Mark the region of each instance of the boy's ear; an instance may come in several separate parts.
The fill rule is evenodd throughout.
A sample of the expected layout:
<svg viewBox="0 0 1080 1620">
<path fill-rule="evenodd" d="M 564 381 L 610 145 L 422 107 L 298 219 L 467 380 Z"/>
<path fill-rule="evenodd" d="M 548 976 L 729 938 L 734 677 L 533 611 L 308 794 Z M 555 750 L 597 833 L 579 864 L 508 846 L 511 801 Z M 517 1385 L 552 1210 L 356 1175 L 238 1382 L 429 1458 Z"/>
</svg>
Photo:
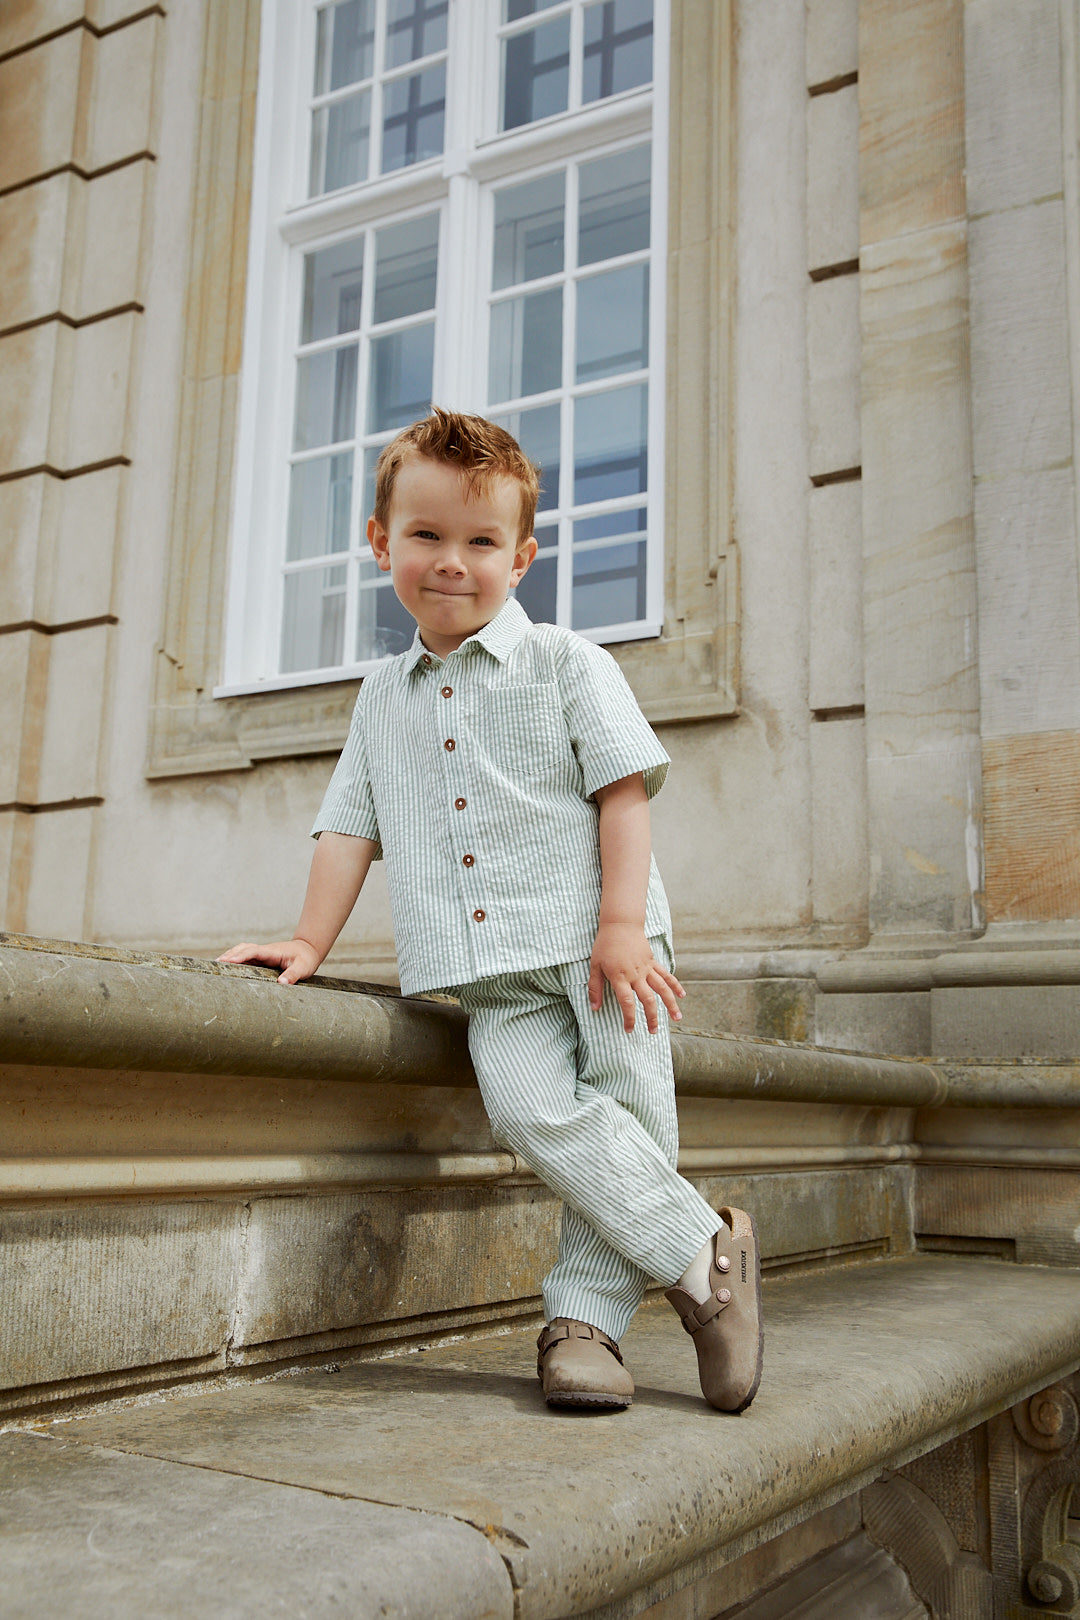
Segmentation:
<svg viewBox="0 0 1080 1620">
<path fill-rule="evenodd" d="M 373 515 L 367 522 L 367 536 L 378 566 L 383 571 L 390 571 L 391 567 L 389 552 L 389 536 Z"/>
<path fill-rule="evenodd" d="M 515 553 L 514 566 L 511 573 L 511 585 L 515 587 L 527 571 L 536 556 L 538 544 L 534 536 L 530 536 L 527 540 L 518 545 Z"/>
</svg>

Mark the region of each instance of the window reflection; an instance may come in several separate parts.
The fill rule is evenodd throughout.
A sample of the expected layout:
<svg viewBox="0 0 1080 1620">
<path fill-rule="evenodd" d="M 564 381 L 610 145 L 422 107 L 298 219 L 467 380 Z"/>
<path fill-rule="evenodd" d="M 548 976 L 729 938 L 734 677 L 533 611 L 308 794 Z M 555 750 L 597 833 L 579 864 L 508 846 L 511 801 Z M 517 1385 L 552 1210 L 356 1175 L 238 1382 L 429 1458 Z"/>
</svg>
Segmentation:
<svg viewBox="0 0 1080 1620">
<path fill-rule="evenodd" d="M 564 16 L 508 38 L 503 43 L 502 129 L 508 130 L 566 110 L 568 106 L 570 19 Z"/>
<path fill-rule="evenodd" d="M 342 661 L 346 596 L 346 567 L 340 566 L 308 569 L 287 574 L 284 581 L 283 621 L 281 651 L 281 668 L 283 673 L 334 666 Z"/>
<path fill-rule="evenodd" d="M 376 432 L 406 426 L 429 410 L 431 401 L 434 337 L 434 324 L 421 325 L 373 339 L 371 344 L 368 401 L 368 432 Z"/>
<path fill-rule="evenodd" d="M 352 345 L 304 357 L 299 360 L 293 449 L 299 451 L 353 439 L 356 426 L 357 346 Z"/>
<path fill-rule="evenodd" d="M 376 268 L 373 321 L 379 324 L 434 308 L 436 295 L 438 238 L 438 215 L 429 215 L 379 230 L 376 237 Z"/>
<path fill-rule="evenodd" d="M 489 365 L 489 399 L 508 400 L 559 388 L 562 380 L 562 331 L 563 309 L 562 288 L 510 298 L 493 307 L 491 315 L 491 345 Z"/>
<path fill-rule="evenodd" d="M 389 0 L 387 20 L 386 67 L 393 68 L 445 49 L 447 42 L 447 0 Z"/>
<path fill-rule="evenodd" d="M 446 75 L 445 63 L 420 73 L 393 80 L 385 86 L 381 169 L 385 173 L 440 155 L 443 149 Z"/>
<path fill-rule="evenodd" d="M 575 463 L 574 500 L 580 504 L 642 493 L 647 489 L 647 386 L 639 385 L 578 398 L 575 407 Z"/>
<path fill-rule="evenodd" d="M 636 264 L 583 280 L 578 285 L 576 380 L 583 381 L 645 368 L 648 363 L 648 299 L 649 281 L 647 264 Z"/>
<path fill-rule="evenodd" d="M 352 486 L 352 453 L 312 459 L 296 464 L 291 468 L 286 560 L 292 561 L 348 550 Z"/>
<path fill-rule="evenodd" d="M 587 104 L 650 82 L 652 77 L 652 0 L 603 0 L 585 8 L 582 101 Z"/>
<path fill-rule="evenodd" d="M 560 172 L 498 191 L 495 200 L 495 220 L 493 286 L 496 290 L 562 271 L 564 263 L 564 217 L 565 173 Z"/>
<path fill-rule="evenodd" d="M 301 341 L 306 343 L 357 330 L 361 319 L 362 276 L 364 243 L 362 236 L 304 256 L 304 284 L 301 325 Z"/>
</svg>

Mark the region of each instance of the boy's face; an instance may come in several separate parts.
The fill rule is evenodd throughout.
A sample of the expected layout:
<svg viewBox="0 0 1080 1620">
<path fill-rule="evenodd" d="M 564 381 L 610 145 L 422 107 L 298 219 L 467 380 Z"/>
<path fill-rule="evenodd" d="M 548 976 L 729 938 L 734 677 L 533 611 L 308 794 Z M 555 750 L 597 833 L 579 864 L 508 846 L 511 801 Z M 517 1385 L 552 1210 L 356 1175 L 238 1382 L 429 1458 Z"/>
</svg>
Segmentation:
<svg viewBox="0 0 1080 1620">
<path fill-rule="evenodd" d="M 417 621 L 425 647 L 442 658 L 498 615 L 511 588 L 522 578 L 536 553 L 536 539 L 519 540 L 521 490 L 509 477 L 495 477 L 482 494 L 471 495 L 462 474 L 454 467 L 414 454 L 398 471 L 386 530 L 372 516 L 366 531 L 380 569 L 390 572 L 397 597 Z"/>
</svg>

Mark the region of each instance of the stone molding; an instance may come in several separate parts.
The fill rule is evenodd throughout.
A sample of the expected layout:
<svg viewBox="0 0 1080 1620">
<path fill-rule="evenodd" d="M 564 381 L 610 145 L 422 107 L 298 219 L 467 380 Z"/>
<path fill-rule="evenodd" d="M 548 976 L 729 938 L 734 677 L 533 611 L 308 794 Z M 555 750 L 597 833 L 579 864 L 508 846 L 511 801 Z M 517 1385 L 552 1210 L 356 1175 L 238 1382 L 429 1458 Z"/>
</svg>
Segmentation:
<svg viewBox="0 0 1080 1620">
<path fill-rule="evenodd" d="M 345 740 L 356 690 L 356 680 L 220 699 L 210 696 L 220 677 L 243 319 L 261 0 L 239 0 L 226 7 L 207 4 L 200 129 L 173 523 L 168 556 L 164 631 L 155 661 L 147 771 L 151 778 L 249 768 L 262 759 L 335 752 Z M 675 0 L 672 14 L 667 411 L 665 630 L 660 639 L 612 648 L 652 722 L 713 718 L 737 713 L 737 571 L 732 529 L 731 453 L 734 278 L 734 0 Z"/>
</svg>

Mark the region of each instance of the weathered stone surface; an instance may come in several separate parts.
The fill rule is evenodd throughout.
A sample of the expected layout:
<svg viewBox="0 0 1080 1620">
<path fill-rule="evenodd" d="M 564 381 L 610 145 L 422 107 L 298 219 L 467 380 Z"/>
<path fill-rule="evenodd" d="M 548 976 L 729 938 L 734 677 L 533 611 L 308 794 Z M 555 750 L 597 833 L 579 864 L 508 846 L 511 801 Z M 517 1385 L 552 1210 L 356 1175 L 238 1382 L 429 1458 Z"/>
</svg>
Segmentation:
<svg viewBox="0 0 1080 1620">
<path fill-rule="evenodd" d="M 931 992 L 933 1054 L 941 1057 L 1074 1059 L 1080 1042 L 1080 985 L 1018 986 L 936 988 Z"/>
<path fill-rule="evenodd" d="M 322 1197 L 259 1199 L 252 1202 L 233 1317 L 232 1344 L 238 1350 L 272 1341 L 336 1331 L 353 1326 L 484 1306 L 490 1309 L 538 1296 L 540 1279 L 555 1261 L 560 1205 L 546 1188 L 530 1186 L 431 1187 L 382 1192 L 328 1194 Z"/>
<path fill-rule="evenodd" d="M 1062 62 L 1059 12 L 1052 6 L 1017 6 L 1009 0 L 967 0 L 964 9 L 965 158 L 967 206 L 971 216 L 1006 209 L 1060 192 L 1063 184 L 1062 118 Z"/>
<path fill-rule="evenodd" d="M 1059 918 L 1080 911 L 1080 835 L 1075 818 L 1080 783 L 1080 738 L 1071 730 L 988 738 L 983 749 L 986 834 L 986 887 L 988 916 L 991 922 Z"/>
<path fill-rule="evenodd" d="M 106 668 L 110 631 L 108 626 L 96 625 L 48 637 L 48 676 L 34 802 L 47 803 L 101 796 L 100 759 L 105 699 Z"/>
<path fill-rule="evenodd" d="M 550 1620 L 613 1601 L 702 1555 L 732 1556 L 765 1539 L 1017 1400 L 1080 1362 L 1075 1332 L 1080 1275 L 984 1262 L 934 1259 L 902 1262 L 782 1282 L 767 1289 L 766 1372 L 756 1403 L 738 1419 L 706 1410 L 697 1391 L 694 1359 L 666 1305 L 639 1317 L 624 1346 L 639 1389 L 633 1408 L 614 1417 L 559 1416 L 544 1407 L 535 1378 L 530 1336 L 454 1346 L 419 1357 L 311 1375 L 81 1420 L 58 1431 L 66 1442 L 196 1465 L 203 1469 L 462 1519 L 486 1531 L 511 1568 L 523 1620 Z M 1025 1323 L 1023 1333 L 1001 1334 L 1003 1318 Z M 589 1423 L 589 1446 L 582 1448 L 581 1422 Z"/>
<path fill-rule="evenodd" d="M 807 215 L 808 267 L 812 271 L 859 259 L 859 111 L 857 86 L 851 84 L 842 90 L 810 98 L 807 111 L 807 164 L 808 186 Z"/>
<path fill-rule="evenodd" d="M 723 1611 L 715 1620 L 814 1620 L 862 1620 L 872 1615 L 875 1620 L 928 1620 L 930 1612 L 914 1594 L 904 1569 L 885 1552 L 875 1546 L 860 1532 L 750 1602 Z"/>
<path fill-rule="evenodd" d="M 842 708 L 864 703 L 862 488 L 861 479 L 811 489 L 809 497 L 810 625 L 809 705 L 812 710 Z"/>
<path fill-rule="evenodd" d="M 930 996 L 926 991 L 865 992 L 859 993 L 819 993 L 814 1002 L 815 1038 L 821 1045 L 859 1051 L 879 1051 L 916 1056 L 929 1054 L 932 1050 Z"/>
<path fill-rule="evenodd" d="M 910 0 L 898 7 L 893 0 L 860 0 L 858 26 L 859 52 L 859 95 L 862 114 L 861 146 L 862 242 L 864 247 L 963 216 L 965 211 L 964 176 L 963 0 Z"/>
<path fill-rule="evenodd" d="M 94 807 L 64 809 L 32 816 L 26 843 L 29 857 L 29 878 L 25 888 L 25 911 L 18 920 L 24 926 L 41 934 L 80 935 L 87 933 L 87 901 L 90 877 L 92 832 L 99 810 Z"/>
<path fill-rule="evenodd" d="M 809 88 L 824 84 L 858 71 L 858 0 L 806 0 L 806 81 Z"/>
<path fill-rule="evenodd" d="M 102 1371 L 225 1357 L 244 1223 L 243 1205 L 209 1202 L 165 1205 L 141 1204 L 4 1209 L 0 1267 L 5 1308 L 0 1315 L 0 1387 L 7 1388 L 84 1377 Z"/>
<path fill-rule="evenodd" d="M 812 881 L 815 921 L 826 923 L 848 922 L 865 926 L 868 906 L 867 817 L 865 723 L 862 716 L 818 722 L 811 726 L 810 741 L 813 790 L 812 806 L 814 831 Z"/>
<path fill-rule="evenodd" d="M 969 230 L 973 451 L 976 477 L 999 476 L 1007 472 L 1057 465 L 1072 452 L 1068 318 L 1065 283 L 1064 209 L 1060 198 L 1049 198 L 970 221 Z"/>
<path fill-rule="evenodd" d="M 484 1535 L 444 1514 L 430 1515 L 155 1460 L 40 1436 L 9 1434 L 0 1439 L 4 1531 L 0 1560 L 8 1620 L 41 1620 L 46 1614 L 78 1614 L 81 1620 L 140 1620 L 151 1613 L 190 1620 L 212 1613 L 230 1620 L 259 1620 L 269 1613 L 329 1620 L 343 1613 L 406 1620 L 509 1620 L 514 1612 L 512 1585 L 499 1553 Z"/>
<path fill-rule="evenodd" d="M 860 277 L 844 276 L 810 284 L 807 293 L 807 345 L 809 376 L 809 467 L 812 478 L 859 466 L 861 454 L 860 411 L 860 352 L 859 323 Z"/>
<path fill-rule="evenodd" d="M 913 1215 L 920 1242 L 937 1237 L 939 1248 L 974 1254 L 996 1253 L 1013 1257 L 1022 1265 L 1069 1268 L 1075 1276 L 1080 1257 L 1080 1181 L 1075 1170 L 956 1164 L 923 1166 L 917 1179 Z"/>
</svg>

